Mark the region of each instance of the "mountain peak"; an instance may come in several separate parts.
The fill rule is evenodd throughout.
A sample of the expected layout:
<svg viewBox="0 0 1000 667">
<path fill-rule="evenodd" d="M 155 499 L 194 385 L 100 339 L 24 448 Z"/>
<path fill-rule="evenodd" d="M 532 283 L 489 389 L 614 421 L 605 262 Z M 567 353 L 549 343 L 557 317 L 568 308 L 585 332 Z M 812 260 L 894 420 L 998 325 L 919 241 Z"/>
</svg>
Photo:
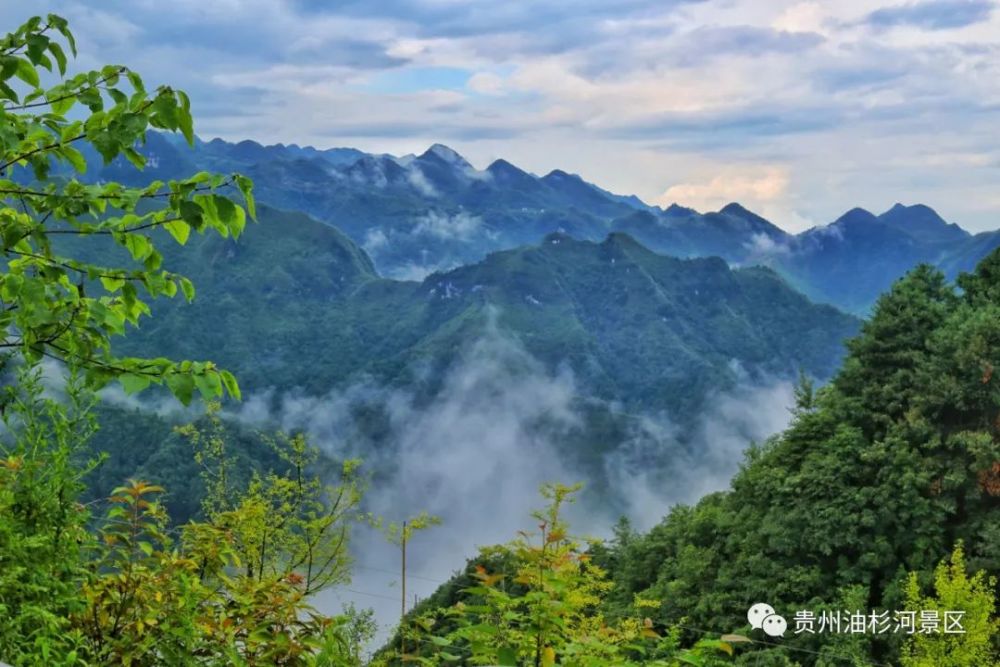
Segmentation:
<svg viewBox="0 0 1000 667">
<path fill-rule="evenodd" d="M 506 160 L 502 159 L 497 159 L 487 167 L 486 171 L 492 173 L 490 174 L 517 175 L 525 174 L 527 173 Z"/>
<path fill-rule="evenodd" d="M 967 237 L 969 234 L 956 225 L 948 223 L 932 208 L 922 204 L 917 204 L 908 206 L 897 202 L 892 208 L 878 216 L 879 220 L 900 230 L 921 241 L 928 242 L 955 241 Z"/>
<path fill-rule="evenodd" d="M 569 180 L 582 182 L 583 179 L 579 176 L 575 174 L 571 174 L 560 169 L 554 169 L 544 176 L 542 180 L 549 181 L 565 181 Z"/>
<path fill-rule="evenodd" d="M 422 154 L 419 159 L 435 158 L 448 164 L 471 169 L 471 165 L 457 152 L 449 147 L 439 143 L 435 143 Z"/>
<path fill-rule="evenodd" d="M 901 203 L 897 202 L 887 211 L 879 216 L 880 219 L 898 219 L 905 216 L 910 217 L 919 217 L 921 220 L 930 221 L 944 225 L 948 223 L 932 208 L 923 204 L 905 205 Z"/>
<path fill-rule="evenodd" d="M 676 203 L 671 203 L 664 211 L 665 215 L 673 217 L 684 216 L 697 215 L 698 212 L 695 209 L 683 206 Z"/>
<path fill-rule="evenodd" d="M 730 215 L 743 216 L 754 215 L 752 212 L 737 202 L 731 202 L 718 211 L 720 213 Z"/>
<path fill-rule="evenodd" d="M 857 224 L 873 222 L 879 220 L 876 216 L 866 209 L 860 207 L 856 207 L 851 209 L 838 218 L 833 224 Z"/>
</svg>

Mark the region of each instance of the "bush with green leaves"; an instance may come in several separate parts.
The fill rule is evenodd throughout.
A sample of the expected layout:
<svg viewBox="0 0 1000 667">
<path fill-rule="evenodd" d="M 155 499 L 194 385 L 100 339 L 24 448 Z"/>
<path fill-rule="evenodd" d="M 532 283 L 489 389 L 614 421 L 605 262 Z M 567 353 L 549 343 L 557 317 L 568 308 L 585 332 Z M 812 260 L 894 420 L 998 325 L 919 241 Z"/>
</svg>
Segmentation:
<svg viewBox="0 0 1000 667">
<path fill-rule="evenodd" d="M 933 577 L 935 595 L 923 595 L 919 574 L 912 572 L 907 581 L 906 590 L 906 608 L 934 613 L 940 619 L 947 619 L 948 614 L 960 613 L 958 620 L 962 631 L 945 634 L 916 634 L 909 638 L 901 657 L 902 667 L 977 667 L 981 665 L 997 664 L 997 654 L 993 652 L 990 640 L 1000 634 L 1000 621 L 996 614 L 996 600 L 997 580 L 981 571 L 969 576 L 966 565 L 963 545 L 959 543 L 948 559 L 938 564 Z"/>
<path fill-rule="evenodd" d="M 0 245 L 5 260 L 0 269 L 1 416 L 5 427 L 0 434 L 0 660 L 19 666 L 138 665 L 358 665 L 361 645 L 372 634 L 371 617 L 354 612 L 337 619 L 318 614 L 307 602 L 312 594 L 347 577 L 347 532 L 360 496 L 354 462 L 344 463 L 342 483 L 330 487 L 316 478 L 316 451 L 300 437 L 277 437 L 273 446 L 283 470 L 255 475 L 246 486 L 209 484 L 203 520 L 172 526 L 159 500 L 161 487 L 135 480 L 115 489 L 103 518 L 79 501 L 84 479 L 100 461 L 88 462 L 86 444 L 96 425 L 92 415 L 96 390 L 117 379 L 129 393 L 162 383 L 185 405 L 199 392 L 203 398 L 240 397 L 235 377 L 211 363 L 116 356 L 111 342 L 150 313 L 148 298 L 195 295 L 190 280 L 163 268 L 158 237 L 184 246 L 192 230 L 237 238 L 254 210 L 251 182 L 242 176 L 197 175 L 134 189 L 115 183 L 86 184 L 74 178 L 88 167 L 78 147 L 89 143 L 106 162 L 125 159 L 141 169 L 144 159 L 137 149 L 150 129 L 181 132 L 190 143 L 194 137 L 188 96 L 164 86 L 148 93 L 140 76 L 122 65 L 68 76 L 68 56 L 77 53 L 73 36 L 62 17 L 34 18 L 0 40 Z M 197 456 L 210 476 L 213 466 L 227 467 L 225 448 L 189 427 L 185 434 L 210 446 Z M 87 260 L 111 247 L 123 250 L 123 266 L 108 266 Z"/>
<path fill-rule="evenodd" d="M 698 640 L 691 648 L 681 649 L 680 629 L 655 625 L 648 614 L 659 606 L 658 601 L 636 597 L 631 616 L 615 619 L 607 618 L 602 608 L 613 583 L 591 556 L 592 542 L 570 536 L 562 511 L 580 486 L 544 485 L 541 492 L 549 505 L 535 515 L 540 532 L 534 536 L 524 532 L 509 543 L 483 549 L 472 574 L 473 585 L 463 589 L 457 602 L 446 608 L 428 610 L 412 619 L 413 626 L 398 638 L 400 650 L 382 657 L 427 665 L 475 665 L 599 667 L 645 665 L 671 667 L 684 664 L 707 665 L 732 664 L 723 658 L 734 655 L 734 644 L 750 641 L 739 634 Z"/>
</svg>

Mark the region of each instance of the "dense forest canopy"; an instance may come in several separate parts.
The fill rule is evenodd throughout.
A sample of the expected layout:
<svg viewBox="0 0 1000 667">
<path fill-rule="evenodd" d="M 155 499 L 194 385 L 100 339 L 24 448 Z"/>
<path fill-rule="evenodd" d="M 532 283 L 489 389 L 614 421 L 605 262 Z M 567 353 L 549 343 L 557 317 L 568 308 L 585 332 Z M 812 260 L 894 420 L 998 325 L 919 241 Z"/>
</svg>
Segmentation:
<svg viewBox="0 0 1000 667">
<path fill-rule="evenodd" d="M 710 495 L 694 506 L 677 506 L 650 533 L 638 534 L 625 522 L 617 527 L 615 540 L 589 550 L 613 583 L 595 607 L 611 618 L 629 618 L 636 598 L 659 603 L 649 614 L 658 627 L 750 631 L 744 613 L 762 599 L 780 610 L 800 610 L 904 610 L 932 586 L 936 569 L 958 547 L 962 570 L 990 573 L 950 602 L 981 614 L 964 650 L 956 644 L 952 653 L 924 645 L 914 650 L 905 634 L 787 634 L 779 647 L 762 646 L 768 661 L 748 652 L 740 664 L 867 665 L 998 664 L 995 603 L 1000 557 L 1000 389 L 993 371 L 1000 362 L 1000 251 L 950 286 L 940 272 L 924 265 L 913 270 L 878 301 L 872 317 L 849 345 L 850 353 L 832 383 L 815 391 L 807 381 L 800 387 L 794 420 L 789 430 L 750 450 L 729 491 Z M 467 574 L 441 589 L 417 611 L 428 614 L 482 597 L 475 567 L 497 567 L 495 556 L 486 551 L 482 560 L 472 561 Z"/>
</svg>

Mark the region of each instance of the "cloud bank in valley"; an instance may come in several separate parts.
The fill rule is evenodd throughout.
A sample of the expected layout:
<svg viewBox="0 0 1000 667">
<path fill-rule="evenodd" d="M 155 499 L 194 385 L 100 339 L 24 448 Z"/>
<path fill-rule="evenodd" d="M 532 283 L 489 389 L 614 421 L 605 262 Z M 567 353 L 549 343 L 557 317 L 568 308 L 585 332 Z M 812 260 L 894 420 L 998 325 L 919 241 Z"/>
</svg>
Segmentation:
<svg viewBox="0 0 1000 667">
<path fill-rule="evenodd" d="M 443 524 L 417 536 L 410 545 L 408 590 L 425 597 L 477 552 L 475 548 L 508 540 L 519 530 L 532 530 L 531 511 L 540 507 L 539 486 L 545 482 L 582 483 L 598 486 L 593 473 L 574 466 L 565 448 L 583 424 L 579 387 L 569 371 L 549 371 L 507 335 L 493 330 L 455 360 L 433 397 L 364 380 L 320 398 L 293 394 L 249 397 L 236 416 L 252 424 L 275 423 L 288 430 L 303 429 L 332 456 L 364 456 L 368 468 L 381 471 L 368 499 L 371 511 L 396 522 L 423 510 L 442 518 Z M 691 433 L 682 434 L 666 415 L 631 415 L 626 439 L 609 449 L 600 472 L 615 498 L 598 497 L 585 491 L 569 513 L 577 533 L 604 537 L 623 512 L 644 530 L 659 521 L 673 504 L 694 502 L 704 494 L 725 488 L 751 440 L 762 440 L 787 425 L 792 391 L 789 382 L 775 381 L 762 386 L 747 384 L 713 397 Z M 332 610 L 347 600 L 375 608 L 381 625 L 390 627 L 399 616 L 399 552 L 376 533 L 361 529 L 354 546 L 360 557 L 352 585 L 322 594 L 319 604 Z M 362 435 L 358 406 L 379 406 L 386 418 L 388 434 L 376 445 Z"/>
</svg>

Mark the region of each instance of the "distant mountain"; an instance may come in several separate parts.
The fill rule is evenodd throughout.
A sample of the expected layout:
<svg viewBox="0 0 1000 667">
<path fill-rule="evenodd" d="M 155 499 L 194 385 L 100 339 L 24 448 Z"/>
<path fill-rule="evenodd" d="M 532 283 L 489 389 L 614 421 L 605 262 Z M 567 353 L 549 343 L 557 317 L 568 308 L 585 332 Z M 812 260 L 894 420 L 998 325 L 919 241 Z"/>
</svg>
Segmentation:
<svg viewBox="0 0 1000 667">
<path fill-rule="evenodd" d="M 253 142 L 198 141 L 194 151 L 168 135 L 152 134 L 143 150 L 149 161 L 145 174 L 138 174 L 126 163 L 116 163 L 95 171 L 88 177 L 137 182 L 182 176 L 201 169 L 244 172 L 254 179 L 260 200 L 284 209 L 300 210 L 342 230 L 368 253 L 381 276 L 420 280 L 428 274 L 479 261 L 492 252 L 540 242 L 550 233 L 561 232 L 582 240 L 600 241 L 612 232 L 623 231 L 656 252 L 684 258 L 717 256 L 739 266 L 759 264 L 770 266 L 811 298 L 860 314 L 865 314 L 875 298 L 914 265 L 926 261 L 951 271 L 970 268 L 1000 242 L 998 235 L 972 236 L 925 205 L 896 205 L 880 215 L 854 208 L 832 223 L 794 236 L 735 202 L 707 214 L 675 205 L 661 210 L 634 197 L 612 194 L 572 174 L 557 169 L 539 178 L 502 159 L 479 171 L 453 149 L 437 143 L 418 156 L 371 155 L 349 148 L 323 150 L 282 145 L 266 146 Z"/>
<path fill-rule="evenodd" d="M 910 206 L 896 203 L 892 208 L 879 216 L 879 220 L 923 243 L 932 244 L 946 244 L 964 241 L 970 237 L 968 233 L 955 224 L 950 224 L 943 220 L 934 210 L 927 206 L 918 204 Z"/>
<path fill-rule="evenodd" d="M 163 243 L 168 267 L 191 277 L 200 291 L 193 305 L 165 302 L 154 307 L 157 316 L 130 338 L 126 352 L 140 352 L 146 347 L 175 358 L 210 358 L 235 371 L 248 390 L 297 387 L 316 394 L 369 376 L 393 384 L 420 384 L 433 392 L 434 370 L 447 368 L 459 352 L 494 327 L 512 337 L 550 369 L 571 368 L 584 394 L 627 405 L 679 413 L 696 409 L 710 392 L 733 386 L 742 377 L 791 377 L 801 368 L 821 378 L 832 373 L 841 354 L 841 342 L 856 331 L 858 321 L 827 306 L 816 306 L 788 286 L 774 271 L 764 268 L 732 269 L 719 258 L 685 260 L 658 255 L 623 233 L 613 233 L 600 242 L 580 241 L 560 232 L 548 235 L 541 244 L 491 254 L 479 263 L 432 274 L 419 283 L 379 278 L 365 252 L 337 230 L 302 215 L 264 208 L 261 222 L 236 241 L 200 237 L 181 253 Z M 295 362 L 302 350 L 309 350 L 309 363 Z"/>
<path fill-rule="evenodd" d="M 575 477 L 588 479 L 591 491 L 613 503 L 612 480 L 620 466 L 637 466 L 643 474 L 664 475 L 681 461 L 702 462 L 707 458 L 699 429 L 715 400 L 750 386 L 794 378 L 800 369 L 822 379 L 831 375 L 844 352 L 843 341 L 858 331 L 861 321 L 829 306 L 814 305 L 769 268 L 732 268 L 720 258 L 680 259 L 656 254 L 625 233 L 612 233 L 600 242 L 577 240 L 564 233 L 550 233 L 541 243 L 493 253 L 479 262 L 430 275 L 419 282 L 381 278 L 363 249 L 338 230 L 304 215 L 261 206 L 259 219 L 238 240 L 196 235 L 181 249 L 157 229 L 165 267 L 191 277 L 198 295 L 191 305 L 178 299 L 153 302 L 154 316 L 115 346 L 118 353 L 212 360 L 235 373 L 258 413 L 277 413 L 284 397 L 295 402 L 304 397 L 320 419 L 336 420 L 338 445 L 370 461 L 375 475 L 392 475 L 397 428 L 392 412 L 402 399 L 419 409 L 454 400 L 454 378 L 478 369 L 496 379 L 468 391 L 479 393 L 519 384 L 562 387 L 574 418 L 524 423 L 525 436 L 552 446 Z M 167 501 L 171 511 L 184 518 L 197 509 L 197 471 L 163 462 L 183 459 L 184 440 L 169 436 L 171 425 L 155 414 L 137 415 L 118 404 L 102 406 L 102 423 L 108 424 L 93 445 L 112 456 L 90 486 L 97 497 L 131 474 L 170 484 L 182 492 Z M 241 454 L 251 468 L 268 452 L 240 435 Z M 68 237 L 65 250 L 80 258 L 87 240 Z M 655 460 L 634 459 L 634 451 L 660 451 Z M 110 265 L 117 258 L 89 258 Z M 647 424 L 670 424 L 669 432 Z"/>
<path fill-rule="evenodd" d="M 437 143 L 419 156 L 370 155 L 349 149 L 320 150 L 282 145 L 266 146 L 250 141 L 230 143 L 217 139 L 196 142 L 194 151 L 172 136 L 152 133 L 142 151 L 149 161 L 144 173 L 137 173 L 123 160 L 93 171 L 86 177 L 137 184 L 154 179 L 177 178 L 199 170 L 240 171 L 254 178 L 259 199 L 284 209 L 301 210 L 344 231 L 370 254 L 383 276 L 419 279 L 431 272 L 477 261 L 494 251 L 539 242 L 549 232 L 562 231 L 597 241 L 611 231 L 610 220 L 646 206 L 633 197 L 615 196 L 565 172 L 556 171 L 539 178 L 501 160 L 482 170 L 477 170 L 455 151 Z M 96 155 L 87 157 L 91 165 L 101 164 Z"/>
<path fill-rule="evenodd" d="M 657 252 L 683 257 L 718 256 L 735 265 L 763 264 L 773 268 L 814 301 L 833 304 L 849 312 L 865 314 L 878 296 L 889 288 L 894 281 L 918 264 L 927 263 L 940 267 L 952 278 L 960 271 L 968 271 L 1000 244 L 1000 234 L 990 233 L 973 236 L 956 225 L 947 223 L 932 209 L 923 205 L 904 206 L 898 203 L 880 216 L 860 208 L 853 208 L 829 225 L 813 228 L 796 235 L 788 234 L 765 219 L 734 203 L 718 211 L 703 214 L 675 205 L 662 212 L 638 211 L 613 221 L 612 228 L 626 231 Z"/>
</svg>

